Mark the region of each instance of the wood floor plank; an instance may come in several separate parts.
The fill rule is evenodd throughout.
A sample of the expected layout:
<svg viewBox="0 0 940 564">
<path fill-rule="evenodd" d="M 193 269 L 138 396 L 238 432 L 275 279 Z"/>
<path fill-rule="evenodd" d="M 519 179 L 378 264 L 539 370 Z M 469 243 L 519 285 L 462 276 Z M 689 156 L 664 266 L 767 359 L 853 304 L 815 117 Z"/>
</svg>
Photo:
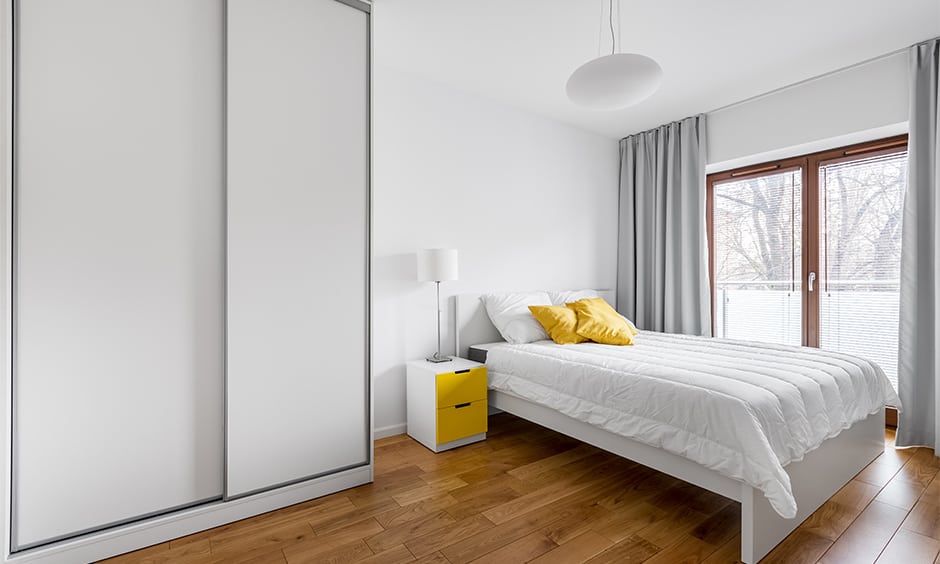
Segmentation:
<svg viewBox="0 0 940 564">
<path fill-rule="evenodd" d="M 587 531 L 533 560 L 531 564 L 569 564 L 575 562 L 583 562 L 597 555 L 613 545 L 609 539 L 593 531 Z"/>
<path fill-rule="evenodd" d="M 644 562 L 662 550 L 643 538 L 636 536 L 632 536 L 627 538 L 587 561 L 590 564 L 627 564 Z"/>
<path fill-rule="evenodd" d="M 204 560 L 211 555 L 211 550 L 209 539 L 204 539 L 200 541 L 189 543 L 157 553 L 143 561 L 155 564 L 172 563 L 180 562 L 182 564 Z"/>
<path fill-rule="evenodd" d="M 403 543 L 409 539 L 436 532 L 455 524 L 456 520 L 442 510 L 436 513 L 391 527 L 366 538 L 366 542 L 374 552 L 381 552 Z"/>
<path fill-rule="evenodd" d="M 619 462 L 615 460 L 610 460 L 607 464 L 590 468 L 583 468 L 571 477 L 553 482 L 532 492 L 505 503 L 484 511 L 483 514 L 493 522 L 499 524 L 540 508 L 603 482 L 617 479 L 620 469 Z"/>
<path fill-rule="evenodd" d="M 521 479 L 514 475 L 510 474 L 520 480 L 521 483 L 534 488 L 540 488 L 553 483 L 568 479 L 574 476 L 590 473 L 593 468 L 611 464 L 614 462 L 607 453 L 597 451 L 589 455 L 560 466 L 549 468 L 538 474 Z"/>
<path fill-rule="evenodd" d="M 911 564 L 934 561 L 940 553 L 940 541 L 903 528 L 897 531 L 876 562 L 878 564 Z"/>
<path fill-rule="evenodd" d="M 418 559 L 415 562 L 415 564 L 450 564 L 448 560 L 439 552 L 434 553 Z"/>
<path fill-rule="evenodd" d="M 460 564 L 471 561 L 561 519 L 568 518 L 577 513 L 574 507 L 561 507 L 556 504 L 550 504 L 538 510 L 520 516 L 496 526 L 466 538 L 441 550 L 445 557 L 454 564 Z"/>
<path fill-rule="evenodd" d="M 852 480 L 821 506 L 800 525 L 801 529 L 808 531 L 834 542 L 852 523 L 875 496 L 879 493 L 880 487 L 858 480 Z"/>
<path fill-rule="evenodd" d="M 680 505 L 675 507 L 661 520 L 654 522 L 638 531 L 637 535 L 660 547 L 665 547 L 674 543 L 677 538 L 688 535 L 709 517 L 689 507 Z"/>
<path fill-rule="evenodd" d="M 486 510 L 504 504 L 521 496 L 515 489 L 498 479 L 492 483 L 488 483 L 483 487 L 476 487 L 472 485 L 453 491 L 449 494 L 457 500 L 456 504 L 445 509 L 451 516 L 458 520 L 481 513 Z"/>
<path fill-rule="evenodd" d="M 871 563 L 875 561 L 888 543 L 907 515 L 907 510 L 876 500 L 868 505 L 851 526 L 835 542 L 823 556 L 820 562 L 827 564 L 850 564 Z"/>
<path fill-rule="evenodd" d="M 436 496 L 467 485 L 467 483 L 460 479 L 455 477 L 451 477 L 439 481 L 433 484 L 427 484 L 418 487 L 412 488 L 392 496 L 397 503 L 402 506 Z"/>
<path fill-rule="evenodd" d="M 724 543 L 714 552 L 707 558 L 703 561 L 703 564 L 740 564 L 740 557 L 741 553 L 740 548 L 741 544 L 740 531 L 739 533 Z"/>
<path fill-rule="evenodd" d="M 577 461 L 599 452 L 596 447 L 582 443 L 570 449 L 549 457 L 534 461 L 534 462 L 513 468 L 508 474 L 519 479 L 525 479 L 536 476 L 546 471 L 563 466 L 571 462 Z"/>
<path fill-rule="evenodd" d="M 876 460 L 873 461 L 853 479 L 882 487 L 888 483 L 897 473 L 904 464 L 904 461 L 883 456 L 879 456 Z"/>
<path fill-rule="evenodd" d="M 694 537 L 686 536 L 680 541 L 665 548 L 646 561 L 645 564 L 698 564 L 702 562 L 716 550 L 718 546 L 703 541 Z"/>
<path fill-rule="evenodd" d="M 933 504 L 940 505 L 940 475 L 937 475 L 922 493 L 922 497 L 928 502 Z"/>
<path fill-rule="evenodd" d="M 476 559 L 471 562 L 475 564 L 503 564 L 517 562 L 527 562 L 559 546 L 541 532 L 533 532 Z"/>
<path fill-rule="evenodd" d="M 716 513 L 731 503 L 727 498 L 685 482 L 678 482 L 650 499 L 651 504 L 657 506 L 666 506 L 681 505 L 703 514 L 710 515 Z"/>
<path fill-rule="evenodd" d="M 904 521 L 901 526 L 903 528 L 940 541 L 940 506 L 939 506 L 924 499 L 922 499 L 917 502 Z"/>
<path fill-rule="evenodd" d="M 318 552 L 315 556 L 309 556 L 305 554 L 293 555 L 289 555 L 285 554 L 288 564 L 309 564 L 314 562 L 325 564 L 349 564 L 360 561 L 374 555 L 363 540 L 359 540 Z"/>
<path fill-rule="evenodd" d="M 630 471 L 629 478 L 622 480 L 623 489 L 614 496 L 599 501 L 608 508 L 614 509 L 622 505 L 634 505 L 639 502 L 646 501 L 679 484 L 681 481 L 662 473 L 649 469 L 645 469 L 639 472 Z"/>
<path fill-rule="evenodd" d="M 437 531 L 405 541 L 405 546 L 417 557 L 422 558 L 474 535 L 493 528 L 494 524 L 482 515 L 473 515 L 457 522 L 443 531 Z"/>
<path fill-rule="evenodd" d="M 906 510 L 910 510 L 926 489 L 924 485 L 908 481 L 899 477 L 894 477 L 880 492 L 875 499 L 880 502 L 889 504 Z"/>
<path fill-rule="evenodd" d="M 824 503 L 800 525 L 800 529 L 807 531 L 834 542 L 848 528 L 861 512 L 861 509 L 848 507 L 831 499 Z"/>
<path fill-rule="evenodd" d="M 641 501 L 640 503 L 622 508 L 616 511 L 610 516 L 591 523 L 591 529 L 606 537 L 616 544 L 620 542 L 653 524 L 667 518 L 670 512 Z"/>
<path fill-rule="evenodd" d="M 244 531 L 244 534 L 237 536 L 227 535 L 221 538 L 210 537 L 211 548 L 212 554 L 238 554 L 262 548 L 269 550 L 281 549 L 315 537 L 314 530 L 305 522 L 301 521 L 290 524 L 275 524 Z"/>
<path fill-rule="evenodd" d="M 359 560 L 359 564 L 402 564 L 414 562 L 415 558 L 411 552 L 403 545 L 397 545 L 387 550 Z"/>
<path fill-rule="evenodd" d="M 917 449 L 898 472 L 898 476 L 902 476 L 905 480 L 919 484 L 927 487 L 937 474 L 940 468 L 932 462 L 932 452 L 928 449 Z M 920 452 L 927 452 L 928 456 L 920 455 Z"/>
<path fill-rule="evenodd" d="M 741 507 L 739 503 L 728 503 L 725 507 L 710 516 L 703 522 L 694 528 L 690 534 L 694 537 L 715 546 L 719 546 L 724 544 L 728 540 L 740 533 Z"/>
<path fill-rule="evenodd" d="M 809 564 L 817 562 L 833 543 L 828 539 L 801 528 L 797 528 L 767 556 L 761 560 L 761 564 Z"/>
<path fill-rule="evenodd" d="M 586 502 L 575 506 L 571 514 L 544 527 L 542 531 L 547 537 L 557 544 L 563 544 L 576 537 L 590 530 L 588 525 L 611 511 L 591 501 Z"/>
<path fill-rule="evenodd" d="M 377 514 L 375 518 L 383 527 L 388 528 L 396 526 L 409 521 L 424 517 L 449 508 L 459 503 L 458 500 L 448 493 L 430 497 L 417 502 L 400 507 L 391 509 L 385 512 Z"/>
<path fill-rule="evenodd" d="M 322 536 L 334 531 L 341 530 L 353 524 L 369 519 L 393 509 L 400 507 L 393 499 L 378 499 L 373 502 L 368 504 L 364 504 L 354 510 L 343 512 L 330 518 L 324 517 L 319 517 L 307 520 L 318 536 Z"/>
<path fill-rule="evenodd" d="M 227 553 L 229 554 L 217 555 L 213 554 L 209 560 L 205 560 L 201 559 L 197 561 L 201 564 L 286 564 L 287 561 L 282 549 L 278 549 L 270 550 L 266 547 L 235 554 Z"/>
<path fill-rule="evenodd" d="M 339 529 L 333 530 L 331 534 L 306 540 L 302 542 L 283 548 L 283 552 L 289 563 L 304 562 L 336 556 L 347 555 L 364 557 L 371 556 L 372 552 L 363 540 L 384 530 L 374 518 L 369 518 Z"/>
</svg>

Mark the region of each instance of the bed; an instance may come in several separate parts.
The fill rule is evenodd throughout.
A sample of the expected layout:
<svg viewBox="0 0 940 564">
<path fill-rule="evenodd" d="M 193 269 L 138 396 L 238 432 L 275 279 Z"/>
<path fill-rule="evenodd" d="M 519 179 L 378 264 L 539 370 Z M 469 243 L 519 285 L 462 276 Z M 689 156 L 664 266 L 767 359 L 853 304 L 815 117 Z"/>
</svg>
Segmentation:
<svg viewBox="0 0 940 564">
<path fill-rule="evenodd" d="M 801 426 L 793 414 L 769 412 L 754 416 L 773 429 L 779 416 L 791 424 L 796 443 L 807 441 L 792 453 L 773 433 L 756 433 L 748 427 L 751 410 L 760 410 L 760 400 L 754 406 L 735 407 L 736 402 L 725 397 L 721 381 L 698 395 L 712 399 L 693 402 L 688 410 L 703 409 L 709 426 L 731 421 L 732 435 L 739 435 L 748 460 L 754 458 L 754 464 L 727 463 L 720 450 L 717 456 L 712 445 L 702 446 L 675 432 L 655 434 L 632 432 L 643 425 L 619 415 L 616 406 L 599 406 L 601 396 L 617 396 L 609 380 L 619 373 L 631 374 L 631 381 L 652 378 L 648 384 L 687 387 L 685 363 L 732 365 L 732 375 L 746 378 L 747 362 L 771 365 L 782 360 L 760 355 L 771 354 L 796 363 L 811 362 L 814 352 L 805 359 L 788 347 L 763 346 L 643 332 L 630 354 L 640 351 L 652 361 L 648 363 L 608 356 L 608 345 L 553 345 L 550 341 L 519 345 L 506 345 L 489 319 L 478 294 L 456 295 L 455 335 L 458 355 L 467 357 L 472 346 L 475 354 L 488 349 L 490 357 L 489 405 L 655 469 L 741 503 L 741 560 L 750 563 L 759 561 L 806 518 L 884 450 L 884 402 L 873 403 L 879 392 L 872 380 L 851 382 L 836 380 L 819 386 L 820 392 L 798 392 L 815 398 L 807 401 L 807 423 Z M 580 390 L 564 390 L 565 382 L 580 382 L 583 378 L 569 378 L 575 372 L 594 379 L 594 398 L 587 386 Z M 803 370 L 821 382 L 831 378 L 814 365 Z M 842 420 L 831 405 L 841 392 L 845 405 Z M 690 351 L 673 366 L 665 360 L 678 350 Z M 749 347 L 762 351 L 757 360 L 748 360 Z M 800 385 L 781 386 L 780 394 L 793 393 Z M 837 355 L 827 355 L 827 362 L 837 364 L 844 361 Z M 846 386 L 858 387 L 859 401 L 853 400 L 853 388 L 846 392 Z M 719 352 L 707 351 L 705 347 L 726 347 Z M 611 292 L 599 293 L 613 304 Z M 833 372 L 850 374 L 838 366 Z"/>
</svg>

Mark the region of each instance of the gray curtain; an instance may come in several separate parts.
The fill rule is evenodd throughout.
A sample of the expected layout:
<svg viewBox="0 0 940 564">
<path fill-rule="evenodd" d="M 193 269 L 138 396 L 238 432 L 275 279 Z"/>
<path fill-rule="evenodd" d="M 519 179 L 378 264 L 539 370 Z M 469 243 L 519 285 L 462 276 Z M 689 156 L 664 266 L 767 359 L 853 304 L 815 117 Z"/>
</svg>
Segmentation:
<svg viewBox="0 0 940 564">
<path fill-rule="evenodd" d="M 940 420 L 937 416 L 940 403 L 940 284 L 940 166 L 940 99 L 940 38 L 912 47 L 910 56 L 911 68 L 911 89 L 909 127 L 909 174 L 904 206 L 901 261 L 899 357 L 899 393 L 902 403 L 897 440 L 899 446 L 927 445 L 940 454 Z"/>
<path fill-rule="evenodd" d="M 617 296 L 618 308 L 641 329 L 699 335 L 711 335 L 705 215 L 706 117 L 700 115 L 621 139 L 620 200 Z"/>
</svg>

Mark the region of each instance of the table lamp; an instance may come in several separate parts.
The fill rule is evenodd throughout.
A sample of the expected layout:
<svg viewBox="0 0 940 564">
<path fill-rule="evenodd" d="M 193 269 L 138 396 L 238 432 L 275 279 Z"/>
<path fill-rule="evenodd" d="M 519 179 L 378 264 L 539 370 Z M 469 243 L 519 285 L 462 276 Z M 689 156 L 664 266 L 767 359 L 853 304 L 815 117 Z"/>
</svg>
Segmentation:
<svg viewBox="0 0 940 564">
<path fill-rule="evenodd" d="M 417 277 L 419 281 L 432 281 L 436 283 L 437 293 L 437 351 L 430 357 L 426 358 L 427 362 L 438 363 L 452 361 L 452 358 L 441 356 L 441 318 L 440 281 L 458 280 L 458 266 L 457 249 L 424 249 L 417 252 Z"/>
</svg>

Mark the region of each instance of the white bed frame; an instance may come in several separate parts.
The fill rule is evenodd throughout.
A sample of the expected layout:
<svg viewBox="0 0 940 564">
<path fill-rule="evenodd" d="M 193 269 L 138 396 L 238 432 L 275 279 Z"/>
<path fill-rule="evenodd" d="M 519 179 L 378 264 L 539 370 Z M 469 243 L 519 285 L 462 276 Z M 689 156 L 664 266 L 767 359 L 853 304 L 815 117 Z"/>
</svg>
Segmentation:
<svg viewBox="0 0 940 564">
<path fill-rule="evenodd" d="M 803 460 L 786 466 L 798 507 L 797 517 L 785 520 L 775 512 L 761 491 L 736 480 L 731 479 L 688 459 L 621 436 L 564 415 L 559 412 L 506 393 L 490 390 L 489 405 L 639 463 L 741 503 L 741 561 L 751 564 L 757 563 L 812 513 L 884 450 L 884 414 L 883 410 L 852 426 L 805 456 Z M 455 335 L 457 355 L 466 358 L 471 345 L 503 341 L 488 317 L 477 293 L 456 295 Z M 600 291 L 603 297 L 614 304 L 612 292 Z"/>
</svg>

